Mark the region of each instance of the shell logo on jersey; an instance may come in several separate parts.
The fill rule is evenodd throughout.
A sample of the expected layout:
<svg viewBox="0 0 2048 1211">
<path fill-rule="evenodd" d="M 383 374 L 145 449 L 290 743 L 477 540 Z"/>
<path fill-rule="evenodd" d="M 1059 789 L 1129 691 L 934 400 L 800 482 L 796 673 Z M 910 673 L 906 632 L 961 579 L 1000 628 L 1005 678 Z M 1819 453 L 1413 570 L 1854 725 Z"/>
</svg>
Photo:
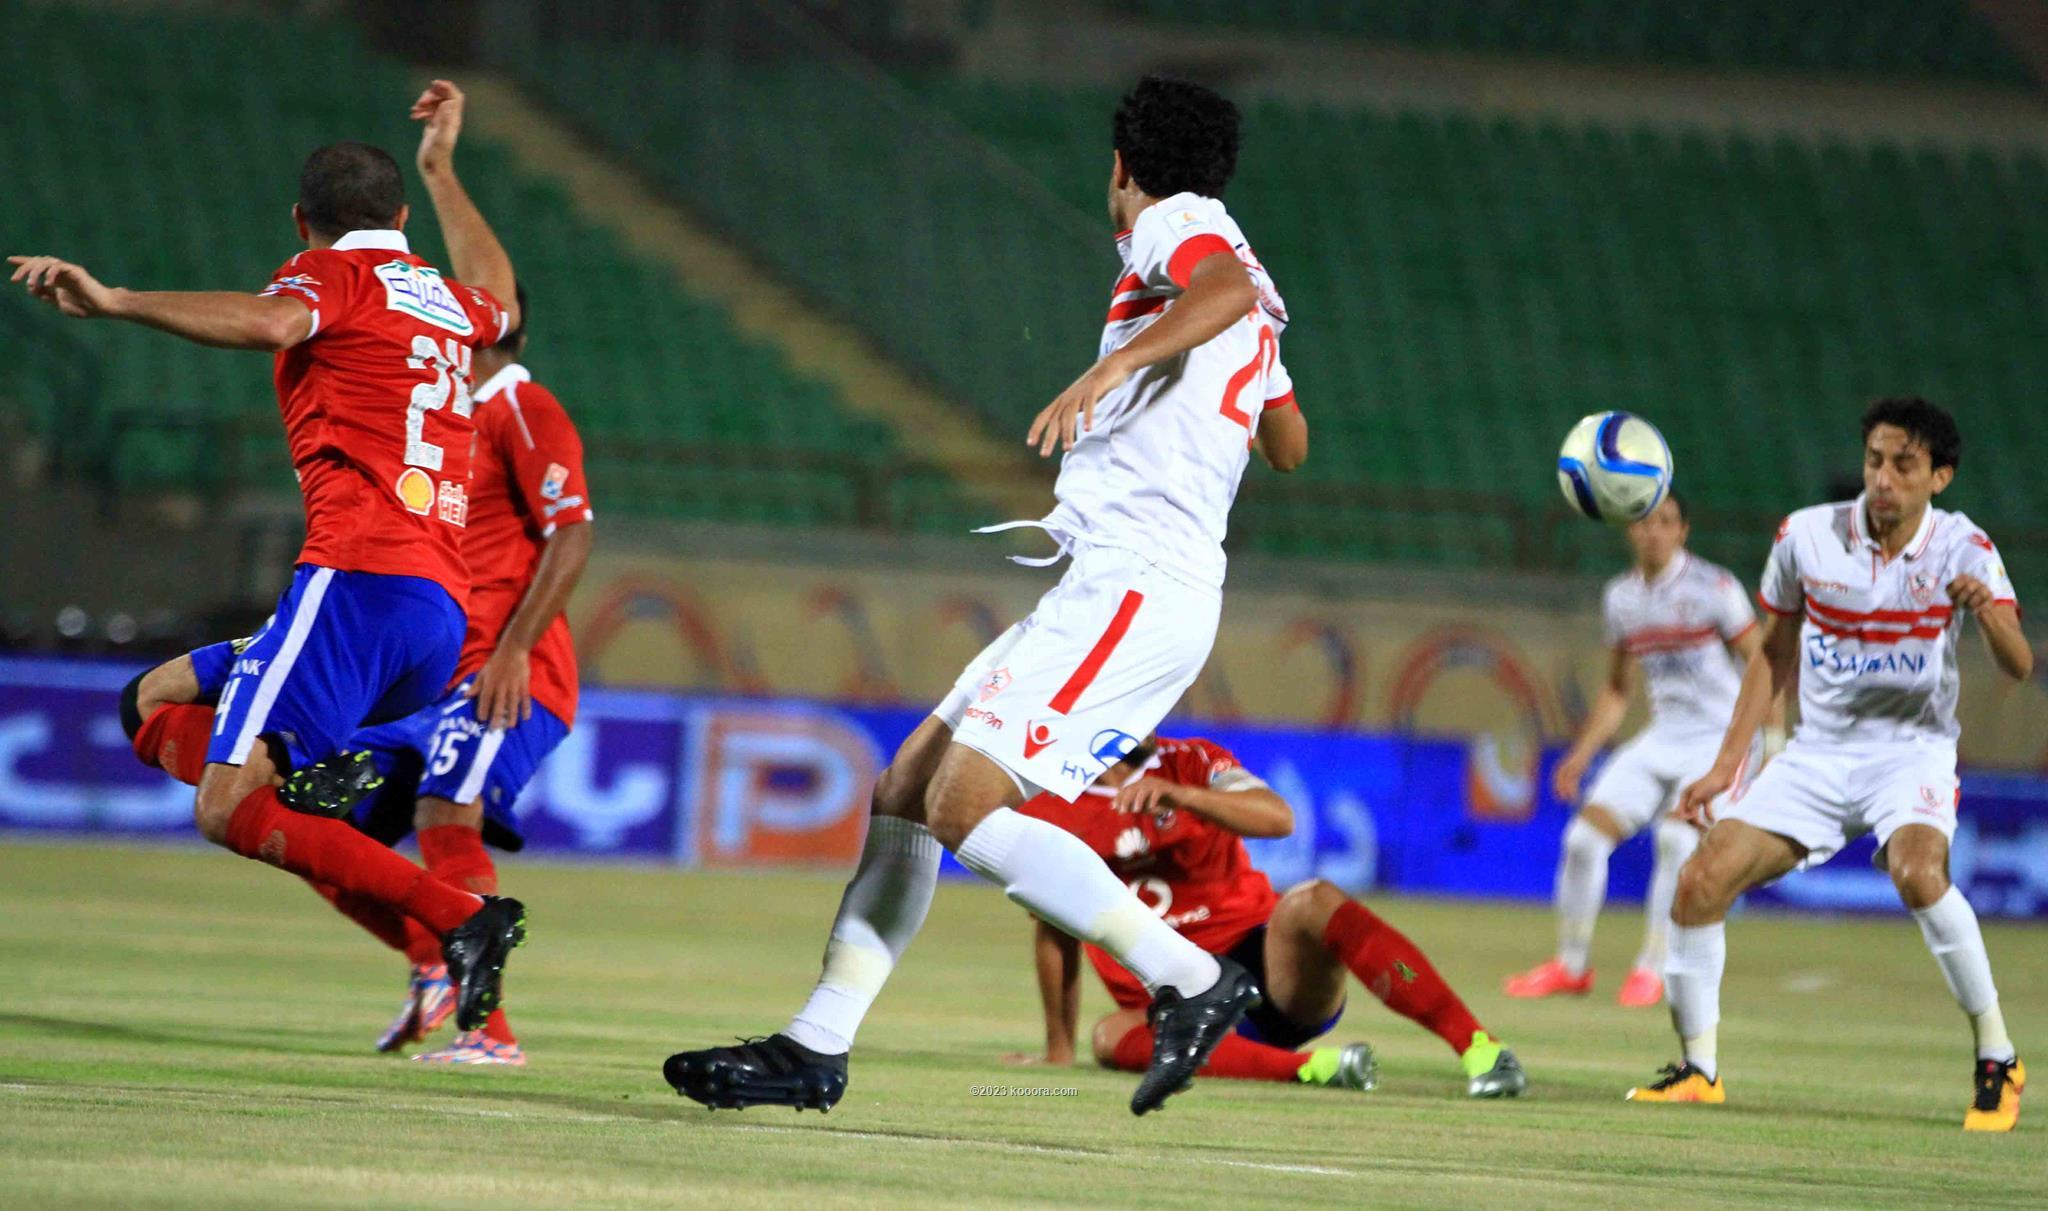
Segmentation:
<svg viewBox="0 0 2048 1211">
<path fill-rule="evenodd" d="M 453 481 L 443 481 L 439 487 L 437 516 L 441 520 L 459 528 L 466 527 L 467 504 L 466 485 Z"/>
<path fill-rule="evenodd" d="M 400 476 L 395 485 L 396 494 L 406 509 L 415 514 L 426 515 L 433 509 L 437 496 L 436 487 L 432 477 L 418 468 L 408 467 Z"/>
<path fill-rule="evenodd" d="M 474 328 L 468 314 L 442 277 L 440 271 L 430 266 L 414 265 L 404 261 L 390 261 L 376 267 L 374 271 L 385 287 L 387 309 L 413 316 L 462 336 L 472 335 Z"/>
</svg>

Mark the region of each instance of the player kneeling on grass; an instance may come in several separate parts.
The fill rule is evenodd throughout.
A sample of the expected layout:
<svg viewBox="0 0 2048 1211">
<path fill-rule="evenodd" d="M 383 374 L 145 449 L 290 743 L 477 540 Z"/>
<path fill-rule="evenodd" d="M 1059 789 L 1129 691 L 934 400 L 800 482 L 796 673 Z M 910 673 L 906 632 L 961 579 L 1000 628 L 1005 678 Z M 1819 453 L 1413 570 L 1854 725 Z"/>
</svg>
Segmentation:
<svg viewBox="0 0 2048 1211">
<path fill-rule="evenodd" d="M 1284 837 L 1293 831 L 1290 805 L 1225 750 L 1207 740 L 1154 737 L 1105 770 L 1074 803 L 1043 794 L 1020 809 L 1079 836 L 1162 920 L 1211 954 L 1230 958 L 1252 973 L 1267 995 L 1216 1047 L 1200 1074 L 1370 1090 L 1378 1078 L 1373 1051 L 1365 1043 L 1295 1050 L 1330 1031 L 1344 1012 L 1347 973 L 1355 976 L 1387 1006 L 1440 1037 L 1459 1055 L 1472 1097 L 1513 1097 L 1527 1088 L 1517 1057 L 1490 1037 L 1413 942 L 1329 882 L 1312 879 L 1279 896 L 1250 859 L 1244 837 Z M 1145 985 L 1102 949 L 1089 943 L 1087 955 L 1120 1008 L 1093 1027 L 1093 1053 L 1103 1067 L 1144 1071 L 1154 1049 Z M 1009 1056 L 1010 1062 L 1072 1063 L 1079 1010 L 1079 941 L 1039 921 L 1035 941 L 1036 964 L 1046 1016 L 1047 1046 L 1043 1057 Z"/>
<path fill-rule="evenodd" d="M 1962 443 L 1952 416 L 1924 399 L 1880 399 L 1863 415 L 1864 493 L 1855 500 L 1800 509 L 1780 525 L 1758 596 L 1769 615 L 1761 651 L 1751 659 L 1719 755 L 1708 774 L 1684 789 L 1678 815 L 1712 826 L 1679 877 L 1665 979 L 1684 1058 L 1655 1083 L 1628 1093 L 1637 1102 L 1724 1102 L 1716 1052 L 1727 910 L 1743 891 L 1829 859 L 1854 837 L 1875 833 L 1878 865 L 1887 871 L 1975 1031 L 1974 1096 L 1963 1123 L 1966 1130 L 2008 1131 L 2016 1124 L 2026 1073 L 2006 1032 L 1977 916 L 1949 877 L 1949 852 L 1961 793 L 1956 772 L 1959 624 L 1974 615 L 2000 671 L 2023 681 L 2034 667 L 2010 579 L 1992 540 L 1968 518 L 1930 505 L 1954 478 Z M 1712 806 L 1732 785 L 1767 705 L 1797 671 L 1800 723 L 1790 746 L 1724 808 Z"/>
</svg>

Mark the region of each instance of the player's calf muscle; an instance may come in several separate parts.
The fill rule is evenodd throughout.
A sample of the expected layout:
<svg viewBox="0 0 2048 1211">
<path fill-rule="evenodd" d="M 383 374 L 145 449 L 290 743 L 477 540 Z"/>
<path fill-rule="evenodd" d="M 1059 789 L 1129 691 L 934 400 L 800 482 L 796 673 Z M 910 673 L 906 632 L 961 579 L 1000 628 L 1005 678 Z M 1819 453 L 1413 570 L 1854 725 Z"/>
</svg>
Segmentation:
<svg viewBox="0 0 2048 1211">
<path fill-rule="evenodd" d="M 226 844 L 231 820 L 240 804 L 258 787 L 270 784 L 275 772 L 268 757 L 259 744 L 245 765 L 208 764 L 202 776 L 195 799 L 195 823 L 201 835 L 214 844 Z"/>
</svg>

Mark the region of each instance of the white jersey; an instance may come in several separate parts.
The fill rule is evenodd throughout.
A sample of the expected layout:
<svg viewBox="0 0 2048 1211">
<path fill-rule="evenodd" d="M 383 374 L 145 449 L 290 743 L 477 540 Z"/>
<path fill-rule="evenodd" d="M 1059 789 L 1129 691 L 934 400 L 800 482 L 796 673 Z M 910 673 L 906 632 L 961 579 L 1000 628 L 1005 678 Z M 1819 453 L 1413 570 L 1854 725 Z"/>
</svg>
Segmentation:
<svg viewBox="0 0 2048 1211">
<path fill-rule="evenodd" d="M 1915 535 L 1899 555 L 1887 562 L 1878 543 L 1867 534 L 1863 498 L 1811 507 L 1792 513 L 1781 525 L 1764 573 L 1758 600 L 1775 614 L 1804 614 L 1799 681 L 1801 713 L 1798 739 L 1842 743 L 1936 740 L 1952 745 L 1960 730 L 1954 718 L 1960 679 L 1956 662 L 1959 626 L 1945 586 L 1962 574 L 1978 578 L 2003 602 L 2017 603 L 2013 587 L 1995 545 L 1965 515 L 1930 507 Z"/>
<path fill-rule="evenodd" d="M 1609 581 L 1602 601 L 1607 645 L 1635 658 L 1643 669 L 1651 708 L 1651 730 L 1670 734 L 1698 734 L 1711 746 L 1728 726 L 1741 685 L 1742 667 L 1726 645 L 1757 624 L 1747 591 L 1730 572 L 1681 550 L 1653 581 L 1636 569 Z"/>
<path fill-rule="evenodd" d="M 1064 457 L 1055 489 L 1058 505 L 1042 523 L 1058 539 L 1131 550 L 1193 585 L 1220 590 L 1226 568 L 1223 546 L 1228 514 L 1249 456 L 1249 445 L 1263 411 L 1293 404 L 1292 384 L 1279 356 L 1278 339 L 1287 322 L 1285 304 L 1221 201 L 1185 192 L 1152 205 L 1117 240 L 1124 267 L 1115 284 L 1099 351 L 1103 356 L 1126 344 L 1160 317 L 1186 289 L 1195 263 L 1212 253 L 1233 253 L 1248 267 L 1259 291 L 1260 304 L 1218 336 L 1184 354 L 1142 369 L 1096 405 L 1094 425 Z"/>
</svg>

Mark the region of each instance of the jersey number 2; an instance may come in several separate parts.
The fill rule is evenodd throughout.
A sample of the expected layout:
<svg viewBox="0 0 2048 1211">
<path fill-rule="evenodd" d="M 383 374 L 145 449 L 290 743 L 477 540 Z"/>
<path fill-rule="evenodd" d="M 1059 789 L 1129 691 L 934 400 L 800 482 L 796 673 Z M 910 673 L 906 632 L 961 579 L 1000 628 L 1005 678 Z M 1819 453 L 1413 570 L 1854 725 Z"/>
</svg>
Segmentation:
<svg viewBox="0 0 2048 1211">
<path fill-rule="evenodd" d="M 1258 348 L 1253 359 L 1233 374 L 1226 386 L 1219 412 L 1226 418 L 1250 432 L 1254 427 L 1255 415 L 1239 406 L 1242 393 L 1254 380 L 1263 381 L 1277 358 L 1277 340 L 1270 325 L 1261 324 L 1258 334 Z"/>
<path fill-rule="evenodd" d="M 406 364 L 413 369 L 433 369 L 435 377 L 432 382 L 418 384 L 413 388 L 407 413 L 405 464 L 439 472 L 443 467 L 444 449 L 424 440 L 425 417 L 428 412 L 437 411 L 453 402 L 454 415 L 465 418 L 472 416 L 474 405 L 468 389 L 472 349 L 450 337 L 441 347 L 429 336 L 417 333 L 412 339 L 412 353 Z"/>
</svg>

